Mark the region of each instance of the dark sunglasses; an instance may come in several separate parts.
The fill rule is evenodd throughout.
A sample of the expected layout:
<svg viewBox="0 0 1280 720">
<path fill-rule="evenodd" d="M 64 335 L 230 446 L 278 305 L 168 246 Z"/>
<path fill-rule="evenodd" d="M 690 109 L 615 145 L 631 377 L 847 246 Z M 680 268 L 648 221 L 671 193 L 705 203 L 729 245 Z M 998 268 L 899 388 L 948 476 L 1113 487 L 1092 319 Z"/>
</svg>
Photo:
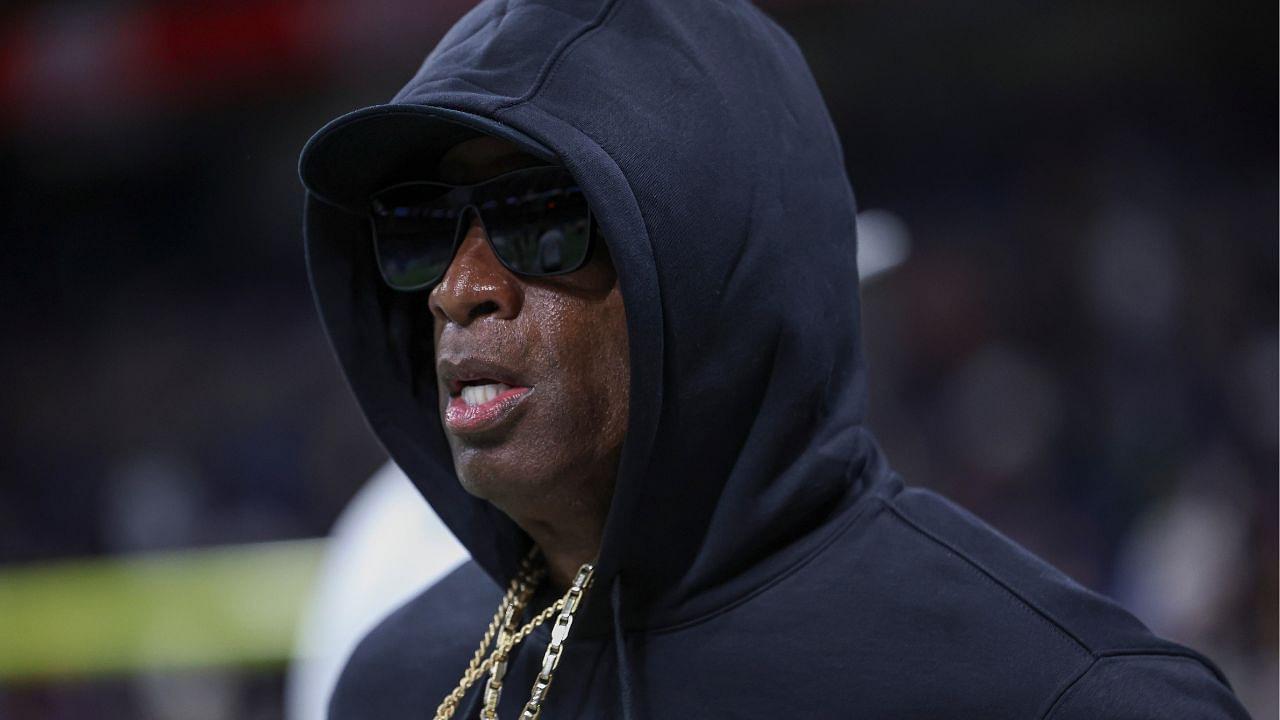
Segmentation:
<svg viewBox="0 0 1280 720">
<path fill-rule="evenodd" d="M 421 290 L 441 280 L 469 226 L 473 212 L 484 228 L 493 252 L 506 268 L 520 275 L 539 277 L 570 273 L 582 267 L 589 255 L 593 223 L 583 192 L 567 170 L 559 166 L 541 166 L 509 172 L 475 185 L 462 186 L 426 181 L 396 184 L 370 196 L 370 212 L 375 250 L 380 273 L 390 288 L 403 291 Z"/>
</svg>

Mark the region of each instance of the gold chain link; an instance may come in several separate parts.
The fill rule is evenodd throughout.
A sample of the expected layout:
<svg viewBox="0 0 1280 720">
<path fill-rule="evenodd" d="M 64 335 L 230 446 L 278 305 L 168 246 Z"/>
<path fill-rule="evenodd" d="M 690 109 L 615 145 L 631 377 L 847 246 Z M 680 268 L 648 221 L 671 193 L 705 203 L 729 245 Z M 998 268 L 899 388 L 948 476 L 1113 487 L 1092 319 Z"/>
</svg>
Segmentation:
<svg viewBox="0 0 1280 720">
<path fill-rule="evenodd" d="M 568 636 L 577 609 L 585 592 L 590 585 L 593 577 L 593 565 L 584 564 L 561 602 L 563 607 L 552 630 L 551 639 L 544 654 L 542 667 L 532 686 L 530 696 L 520 716 L 520 720 L 538 720 L 541 712 L 541 708 L 554 676 L 554 672 L 560 661 L 564 643 Z"/>
<path fill-rule="evenodd" d="M 471 685 L 488 670 L 490 662 L 484 659 L 490 645 L 494 640 L 504 615 L 504 610 L 516 601 L 526 588 L 530 595 L 545 573 L 545 567 L 534 568 L 534 561 L 537 556 L 537 549 L 535 545 L 522 561 L 518 572 L 511 582 L 485 632 L 480 644 L 464 672 L 462 680 L 456 688 L 447 695 L 438 707 L 435 716 L 437 720 L 446 720 L 452 716 Z"/>
<path fill-rule="evenodd" d="M 593 569 L 590 564 L 584 564 L 565 595 L 513 632 L 515 624 L 546 572 L 545 567 L 534 568 L 533 563 L 537 551 L 536 546 L 522 563 L 521 569 L 513 579 L 459 683 L 444 699 L 436 710 L 435 720 L 450 720 L 469 689 L 482 677 L 489 674 L 481 716 L 485 720 L 494 720 L 507 660 L 512 649 L 553 616 L 558 614 L 551 641 L 544 656 L 542 669 L 534 683 L 529 700 L 520 716 L 521 720 L 538 717 L 543 702 L 575 613 L 592 578 Z M 486 658 L 491 642 L 496 645 Z"/>
</svg>

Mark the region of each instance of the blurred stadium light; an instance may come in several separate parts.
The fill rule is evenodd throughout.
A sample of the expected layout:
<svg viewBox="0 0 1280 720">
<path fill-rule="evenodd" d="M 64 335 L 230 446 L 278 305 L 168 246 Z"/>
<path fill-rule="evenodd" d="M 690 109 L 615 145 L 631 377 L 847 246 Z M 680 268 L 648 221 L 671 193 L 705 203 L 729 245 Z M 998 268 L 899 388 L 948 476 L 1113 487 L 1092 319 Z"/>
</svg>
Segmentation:
<svg viewBox="0 0 1280 720">
<path fill-rule="evenodd" d="M 157 669 L 244 664 L 281 664 L 290 657 L 297 621 L 323 554 L 324 541 L 292 541 L 0 568 L 0 682 Z"/>
</svg>

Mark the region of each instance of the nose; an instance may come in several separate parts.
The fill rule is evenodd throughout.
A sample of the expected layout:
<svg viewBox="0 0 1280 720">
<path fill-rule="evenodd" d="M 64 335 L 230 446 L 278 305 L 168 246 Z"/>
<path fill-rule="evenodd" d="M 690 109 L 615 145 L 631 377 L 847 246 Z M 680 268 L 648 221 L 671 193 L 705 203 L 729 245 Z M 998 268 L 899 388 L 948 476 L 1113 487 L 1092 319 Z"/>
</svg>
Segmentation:
<svg viewBox="0 0 1280 720">
<path fill-rule="evenodd" d="M 463 326 L 488 315 L 505 319 L 512 319 L 519 313 L 523 298 L 523 290 L 518 279 L 495 256 L 478 217 L 473 215 L 467 233 L 440 282 L 430 293 L 429 306 L 437 321 L 454 323 Z"/>
</svg>

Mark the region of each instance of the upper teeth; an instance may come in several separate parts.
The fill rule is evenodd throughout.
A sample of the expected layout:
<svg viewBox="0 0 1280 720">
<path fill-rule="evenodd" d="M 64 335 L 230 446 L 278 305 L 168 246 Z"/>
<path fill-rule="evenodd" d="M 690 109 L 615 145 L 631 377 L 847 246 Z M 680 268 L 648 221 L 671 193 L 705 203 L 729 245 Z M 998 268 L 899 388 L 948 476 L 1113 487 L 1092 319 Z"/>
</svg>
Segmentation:
<svg viewBox="0 0 1280 720">
<path fill-rule="evenodd" d="M 472 385 L 465 386 L 461 388 L 461 396 L 465 404 L 472 406 L 483 404 L 493 400 L 502 393 L 510 389 L 510 386 L 500 383 L 492 383 L 494 384 Z"/>
</svg>

